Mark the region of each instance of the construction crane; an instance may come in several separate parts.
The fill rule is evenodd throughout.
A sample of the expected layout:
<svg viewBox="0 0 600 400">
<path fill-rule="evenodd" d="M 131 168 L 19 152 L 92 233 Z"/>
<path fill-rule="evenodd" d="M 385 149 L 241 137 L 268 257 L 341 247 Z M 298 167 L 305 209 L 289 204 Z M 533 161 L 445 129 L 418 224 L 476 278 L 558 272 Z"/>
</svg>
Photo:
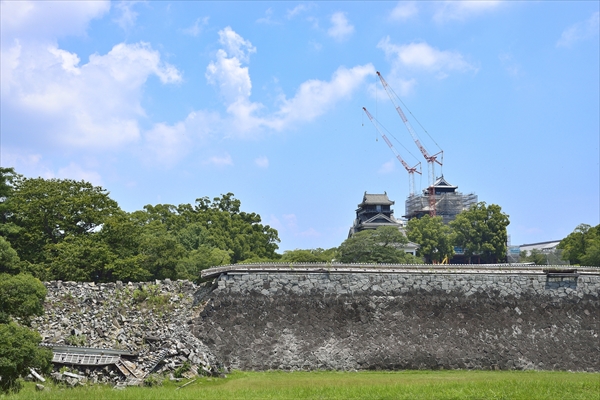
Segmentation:
<svg viewBox="0 0 600 400">
<path fill-rule="evenodd" d="M 420 170 L 421 163 L 420 162 L 413 167 L 410 167 L 400 155 L 391 142 L 379 127 L 380 123 L 373 117 L 364 106 L 363 109 L 371 122 L 372 122 L 378 132 L 384 140 L 396 157 L 405 168 L 409 175 L 409 196 L 414 196 L 414 173 L 423 174 Z"/>
<path fill-rule="evenodd" d="M 435 182 L 435 162 L 441 166 L 443 165 L 443 150 L 440 149 L 438 153 L 431 155 L 429 153 L 421 143 L 418 137 L 400 106 L 396 102 L 394 97 L 398 97 L 389 86 L 388 84 L 382 76 L 378 70 L 377 74 L 380 79 L 385 90 L 409 132 L 420 151 L 426 160 L 428 165 L 429 177 L 429 186 L 432 187 Z M 441 161 L 437 159 L 440 155 Z"/>
</svg>

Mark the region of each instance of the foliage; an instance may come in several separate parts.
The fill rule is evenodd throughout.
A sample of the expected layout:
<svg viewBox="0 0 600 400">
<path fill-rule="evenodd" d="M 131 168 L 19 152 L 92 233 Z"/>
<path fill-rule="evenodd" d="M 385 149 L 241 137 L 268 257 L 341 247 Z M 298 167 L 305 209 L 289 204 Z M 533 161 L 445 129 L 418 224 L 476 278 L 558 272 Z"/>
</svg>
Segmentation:
<svg viewBox="0 0 600 400">
<path fill-rule="evenodd" d="M 0 381 L 0 391 L 17 391 L 19 387 L 18 377 L 29 374 L 29 368 L 35 368 L 43 372 L 49 372 L 51 365 L 52 354 L 51 350 L 38 347 L 42 337 L 36 332 L 25 327 L 22 327 L 13 322 L 5 324 L 0 324 L 0 375 L 2 378 Z"/>
<path fill-rule="evenodd" d="M 523 262 L 533 263 L 536 265 L 547 265 L 548 261 L 546 255 L 537 249 L 533 249 L 529 252 L 523 250 L 520 255 L 520 261 Z"/>
<path fill-rule="evenodd" d="M 0 273 L 9 273 L 14 274 L 19 272 L 20 268 L 20 259 L 16 251 L 12 247 L 8 241 L 6 241 L 4 237 L 0 236 Z"/>
<path fill-rule="evenodd" d="M 38 333 L 23 326 L 18 325 L 16 321 L 11 321 L 12 316 L 25 325 L 29 325 L 31 316 L 43 314 L 43 303 L 47 291 L 44 285 L 37 279 L 27 274 L 10 275 L 2 273 L 0 277 L 0 391 L 18 391 L 20 386 L 18 378 L 28 372 L 29 367 L 37 368 L 45 372 L 49 370 L 52 354 L 50 350 L 39 348 L 41 338 Z"/>
<path fill-rule="evenodd" d="M 479 202 L 466 211 L 461 212 L 450 225 L 454 233 L 454 244 L 463 248 L 465 256 L 469 259 L 470 264 L 475 254 L 480 262 L 489 263 L 494 263 L 505 260 L 507 248 L 507 227 L 509 224 L 509 216 L 501 211 L 501 207 L 494 204 L 487 206 L 485 202 Z"/>
<path fill-rule="evenodd" d="M 46 287 L 37 279 L 30 275 L 21 273 L 17 275 L 0 274 L 0 322 L 4 323 L 9 321 L 9 317 L 15 317 L 20 319 L 24 324 L 29 325 L 30 317 L 43 314 L 43 304 L 47 291 Z"/>
<path fill-rule="evenodd" d="M 373 230 L 365 230 L 357 233 L 344 241 L 338 249 L 341 262 L 350 263 L 411 263 L 418 262 L 417 259 L 410 254 L 404 252 L 403 248 L 408 242 L 406 236 L 395 227 L 391 226 L 383 226 Z"/>
<path fill-rule="evenodd" d="M 148 205 L 142 210 L 129 213 L 122 211 L 116 202 L 110 199 L 106 190 L 81 181 L 36 178 L 32 179 L 24 178 L 9 168 L 0 168 L 0 223 L 0 269 L 0 273 L 26 271 L 41 279 L 104 282 L 117 281 L 144 281 L 152 279 L 186 279 L 199 281 L 201 270 L 214 266 L 251 260 L 274 260 L 281 256 L 275 253 L 279 240 L 276 229 L 262 224 L 259 214 L 240 211 L 241 202 L 228 193 L 210 200 L 206 197 L 197 199 L 195 205 L 183 204 L 176 206 L 166 204 Z"/>
<path fill-rule="evenodd" d="M 318 248 L 316 249 L 301 249 L 289 250 L 285 251 L 279 261 L 283 262 L 296 263 L 317 262 L 322 263 L 333 262 L 337 257 L 337 248 L 326 249 Z"/>
<path fill-rule="evenodd" d="M 175 369 L 174 373 L 174 377 L 177 378 L 182 378 L 184 373 L 190 371 L 191 367 L 191 365 L 189 361 L 185 361 L 182 365 Z"/>
<path fill-rule="evenodd" d="M 69 345 L 76 346 L 85 346 L 87 342 L 87 336 L 85 335 L 70 335 L 65 339 L 65 343 Z"/>
<path fill-rule="evenodd" d="M 159 307 L 167 305 L 169 302 L 170 298 L 168 294 L 162 294 L 159 287 L 156 285 L 145 285 L 140 287 L 133 291 L 132 296 L 134 304 L 140 304 L 144 303 L 149 305 L 153 307 Z"/>
<path fill-rule="evenodd" d="M 14 233 L 8 236 L 9 241 L 22 259 L 34 263 L 45 262 L 45 246 L 53 244 L 59 244 L 65 237 L 87 235 L 91 234 L 100 227 L 106 218 L 120 210 L 116 202 L 108 197 L 106 190 L 83 181 L 51 179 L 47 180 L 40 178 L 30 179 L 19 177 L 14 181 L 14 190 L 4 204 L 9 211 L 7 221 L 19 228 L 18 233 Z"/>
<path fill-rule="evenodd" d="M 431 217 L 425 214 L 421 219 L 414 218 L 408 221 L 407 228 L 407 238 L 411 241 L 418 244 L 419 248 L 416 255 L 424 257 L 426 263 L 439 263 L 446 257 L 451 258 L 454 254 L 454 247 L 452 241 L 452 235 L 451 228 L 443 223 L 442 217 Z"/>
<path fill-rule="evenodd" d="M 144 379 L 144 383 L 143 381 L 145 387 L 158 387 L 163 385 L 164 380 L 162 376 L 158 374 L 154 373 L 149 375 Z"/>
<path fill-rule="evenodd" d="M 15 180 L 19 177 L 14 170 L 14 168 L 8 168 L 0 167 L 0 234 L 4 234 L 3 226 L 7 223 L 10 212 L 6 204 L 13 191 L 13 184 Z"/>
<path fill-rule="evenodd" d="M 106 282 L 111 281 L 112 277 L 110 271 L 107 266 L 116 260 L 116 255 L 113 253 L 108 245 L 97 238 L 97 234 L 89 234 L 91 235 L 69 236 L 59 243 L 51 244 L 46 247 L 50 273 L 54 279 L 69 281 L 83 281 Z"/>
<path fill-rule="evenodd" d="M 178 279 L 186 279 L 194 281 L 198 279 L 201 271 L 214 266 L 230 264 L 231 260 L 229 251 L 212 247 L 202 244 L 196 249 L 190 251 L 186 257 L 179 260 L 175 268 Z"/>
<path fill-rule="evenodd" d="M 586 224 L 581 224 L 576 227 L 574 231 L 561 241 L 557 247 L 563 250 L 562 258 L 567 260 L 572 264 L 577 265 L 600 266 L 600 225 L 593 227 Z"/>
</svg>

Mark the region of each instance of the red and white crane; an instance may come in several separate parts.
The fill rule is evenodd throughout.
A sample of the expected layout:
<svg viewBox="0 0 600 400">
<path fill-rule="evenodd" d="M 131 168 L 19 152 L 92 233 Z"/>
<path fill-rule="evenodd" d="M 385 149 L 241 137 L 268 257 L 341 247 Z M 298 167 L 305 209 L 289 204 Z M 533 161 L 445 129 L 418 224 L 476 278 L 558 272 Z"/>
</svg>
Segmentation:
<svg viewBox="0 0 600 400">
<path fill-rule="evenodd" d="M 409 175 L 409 195 L 412 196 L 414 195 L 414 173 L 423 174 L 420 170 L 421 163 L 420 162 L 413 167 L 410 167 L 401 156 L 387 137 L 381 130 L 380 127 L 381 124 L 373 117 L 364 106 L 363 109 L 371 122 L 372 122 L 378 132 L 395 155 L 396 157 L 405 168 Z"/>
<path fill-rule="evenodd" d="M 433 186 L 436 178 L 435 173 L 435 162 L 441 166 L 443 165 L 443 150 L 440 149 L 438 153 L 431 155 L 429 153 L 421 143 L 418 137 L 400 106 L 397 103 L 394 97 L 398 97 L 389 86 L 378 70 L 377 74 L 380 79 L 385 90 L 405 125 L 412 137 L 415 143 L 426 160 L 428 165 L 429 177 L 429 187 Z M 440 155 L 441 161 L 437 159 Z"/>
</svg>

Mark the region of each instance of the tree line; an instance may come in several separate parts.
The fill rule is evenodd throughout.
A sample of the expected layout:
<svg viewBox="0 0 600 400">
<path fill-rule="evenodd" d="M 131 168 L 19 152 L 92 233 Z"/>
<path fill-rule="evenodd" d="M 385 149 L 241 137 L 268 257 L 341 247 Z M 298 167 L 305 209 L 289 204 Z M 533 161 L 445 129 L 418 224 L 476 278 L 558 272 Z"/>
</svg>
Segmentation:
<svg viewBox="0 0 600 400">
<path fill-rule="evenodd" d="M 146 281 L 156 279 L 186 279 L 198 281 L 201 270 L 218 265 L 267 261 L 302 262 L 423 263 L 438 263 L 460 255 L 462 263 L 494 263 L 506 261 L 508 216 L 498 205 L 481 202 L 461 213 L 447 226 L 440 217 L 425 216 L 408 221 L 404 234 L 393 226 L 360 232 L 347 239 L 338 247 L 327 249 L 299 249 L 277 253 L 280 240 L 275 229 L 263 223 L 259 214 L 241 211 L 241 203 L 231 192 L 212 199 L 205 197 L 196 199 L 195 203 L 175 205 L 165 204 L 147 205 L 141 210 L 130 212 L 123 211 L 105 189 L 87 182 L 63 179 L 25 178 L 10 168 L 0 168 L 0 272 L 15 274 L 23 271 L 43 280 L 66 280 L 104 282 L 117 281 Z M 558 246 L 564 250 L 563 257 L 573 264 L 597 264 L 600 236 L 598 227 L 581 225 Z M 418 244 L 417 257 L 405 253 L 403 248 L 410 241 Z"/>
<path fill-rule="evenodd" d="M 201 270 L 215 265 L 276 259 L 279 240 L 277 231 L 269 226 L 262 224 L 259 214 L 240 211 L 241 203 L 231 192 L 211 200 L 206 197 L 197 199 L 194 204 L 181 204 L 177 206 L 167 204 L 147 205 L 141 210 L 130 212 L 123 211 L 105 189 L 83 181 L 34 178 L 26 178 L 9 169 L 4 169 L 1 176 L 2 194 L 0 205 L 0 247 L 12 248 L 16 254 L 7 257 L 2 269 L 9 273 L 27 272 L 42 280 L 64 280 L 106 282 L 119 280 L 126 281 L 145 281 L 155 279 L 197 279 Z"/>
</svg>

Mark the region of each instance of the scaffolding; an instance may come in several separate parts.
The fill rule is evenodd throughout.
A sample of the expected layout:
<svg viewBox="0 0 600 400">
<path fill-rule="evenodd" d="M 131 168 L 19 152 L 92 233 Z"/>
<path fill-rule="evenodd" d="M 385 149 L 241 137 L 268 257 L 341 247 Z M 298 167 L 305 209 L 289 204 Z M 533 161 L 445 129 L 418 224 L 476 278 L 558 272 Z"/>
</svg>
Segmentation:
<svg viewBox="0 0 600 400">
<path fill-rule="evenodd" d="M 435 215 L 442 217 L 443 223 L 446 224 L 455 219 L 458 214 L 463 211 L 468 209 L 478 201 L 477 195 L 473 193 L 466 194 L 456 191 L 457 186 L 453 186 L 449 184 L 441 177 L 436 181 L 434 185 L 424 190 L 422 195 L 417 195 L 409 196 L 405 203 L 405 218 L 409 219 L 420 218 L 425 215 L 430 215 L 432 207 L 435 206 Z"/>
</svg>

